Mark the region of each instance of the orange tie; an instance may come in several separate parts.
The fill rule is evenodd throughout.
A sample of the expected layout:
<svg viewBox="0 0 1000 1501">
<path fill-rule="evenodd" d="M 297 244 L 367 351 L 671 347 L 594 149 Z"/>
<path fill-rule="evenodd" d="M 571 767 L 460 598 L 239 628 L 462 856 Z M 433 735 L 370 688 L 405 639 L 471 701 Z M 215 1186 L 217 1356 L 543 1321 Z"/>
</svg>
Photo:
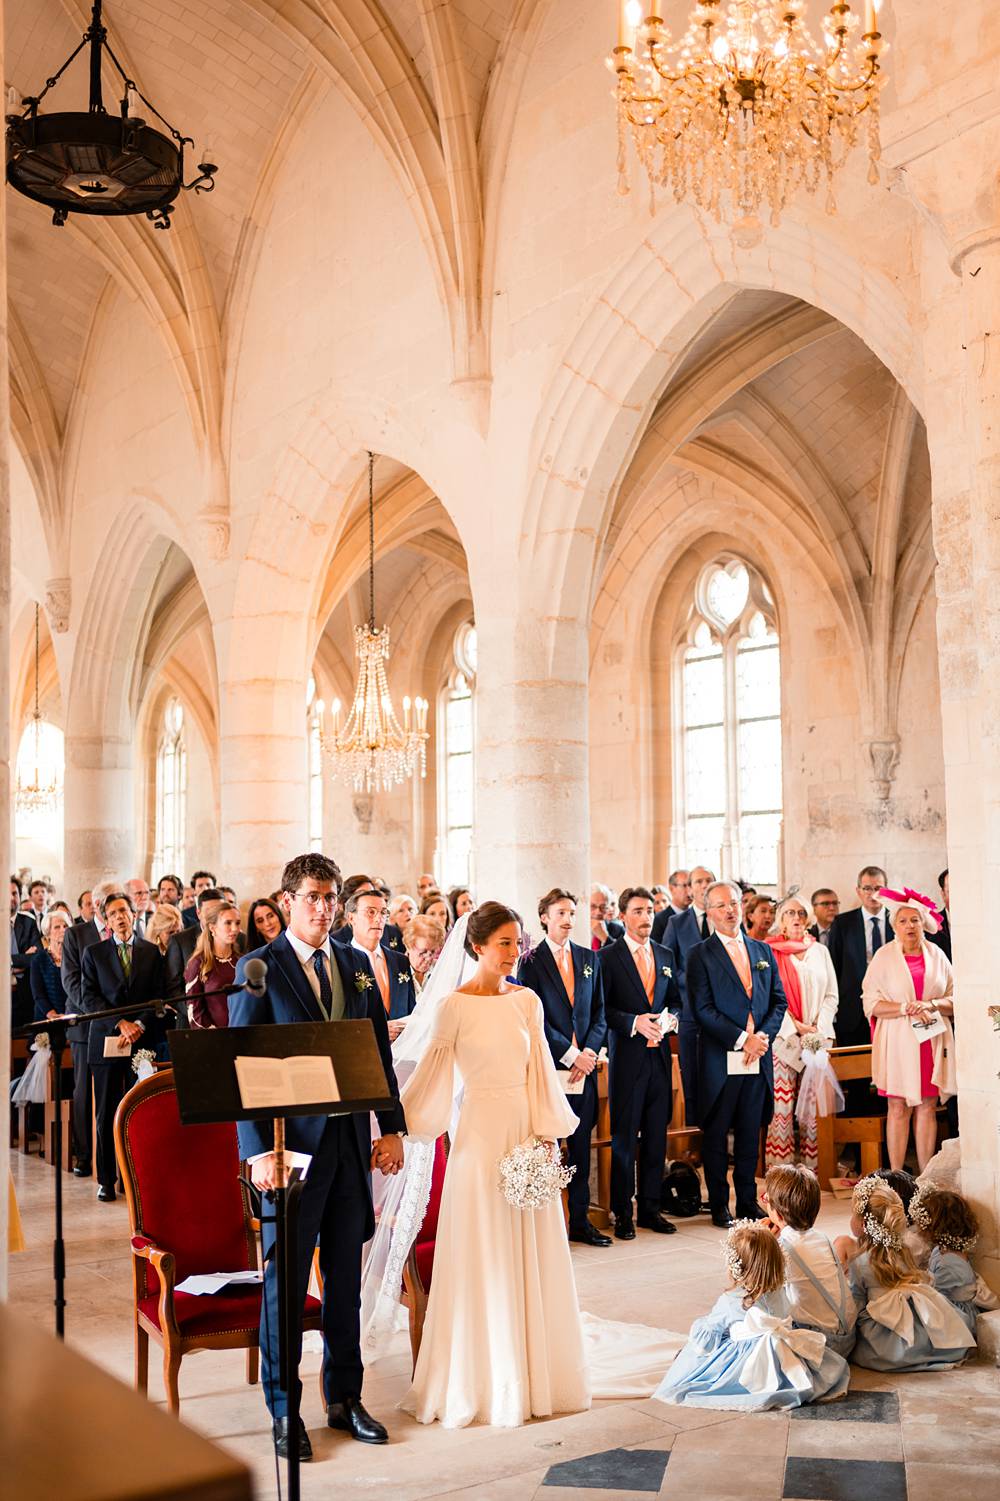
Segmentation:
<svg viewBox="0 0 1000 1501">
<path fill-rule="evenodd" d="M 650 1008 L 653 1004 L 654 986 L 654 968 L 649 945 L 636 949 L 635 957 Z"/>
<path fill-rule="evenodd" d="M 391 1005 L 387 965 L 384 955 L 379 947 L 372 956 L 374 973 L 380 991 L 383 1004 L 386 1014 L 390 1013 Z"/>
<path fill-rule="evenodd" d="M 752 982 L 748 957 L 744 944 L 734 943 L 726 946 L 748 997 L 752 994 Z"/>
<path fill-rule="evenodd" d="M 565 944 L 558 952 L 557 959 L 558 966 L 570 1005 L 572 1010 L 574 1002 L 575 982 L 571 955 L 569 945 Z M 574 1028 L 571 1035 L 573 1047 L 579 1047 Z"/>
</svg>

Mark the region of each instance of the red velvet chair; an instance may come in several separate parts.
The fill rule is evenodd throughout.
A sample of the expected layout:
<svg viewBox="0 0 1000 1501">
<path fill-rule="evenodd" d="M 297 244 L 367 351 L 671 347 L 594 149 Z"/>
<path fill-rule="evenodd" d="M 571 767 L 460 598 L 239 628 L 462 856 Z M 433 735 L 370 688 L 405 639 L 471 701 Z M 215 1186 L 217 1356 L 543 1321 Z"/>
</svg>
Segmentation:
<svg viewBox="0 0 1000 1501">
<path fill-rule="evenodd" d="M 412 1360 L 415 1367 L 421 1341 L 432 1276 L 437 1230 L 450 1140 L 444 1134 L 436 1140 L 429 1202 L 420 1230 L 410 1251 L 403 1273 L 403 1301 L 408 1310 Z"/>
<path fill-rule="evenodd" d="M 170 1411 L 179 1412 L 178 1372 L 183 1355 L 199 1349 L 246 1349 L 248 1383 L 257 1382 L 261 1285 L 237 1285 L 218 1294 L 199 1296 L 175 1291 L 176 1285 L 192 1274 L 252 1269 L 259 1265 L 257 1242 L 249 1202 L 239 1178 L 240 1164 L 235 1124 L 181 1126 L 171 1069 L 165 1069 L 136 1084 L 121 1101 L 114 1122 L 116 1156 L 129 1210 L 134 1283 L 135 1379 L 138 1390 L 147 1391 L 149 1336 L 163 1347 L 163 1381 Z M 320 1304 L 307 1297 L 304 1328 L 320 1328 Z"/>
</svg>

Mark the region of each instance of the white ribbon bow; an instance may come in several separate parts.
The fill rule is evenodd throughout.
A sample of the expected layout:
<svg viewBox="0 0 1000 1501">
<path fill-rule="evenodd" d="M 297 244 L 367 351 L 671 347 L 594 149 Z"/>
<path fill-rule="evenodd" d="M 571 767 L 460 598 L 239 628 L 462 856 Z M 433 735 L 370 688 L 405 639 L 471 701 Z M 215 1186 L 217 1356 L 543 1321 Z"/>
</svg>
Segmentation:
<svg viewBox="0 0 1000 1501">
<path fill-rule="evenodd" d="M 819 1331 L 794 1328 L 791 1317 L 779 1318 L 769 1315 L 755 1306 L 749 1310 L 744 1319 L 731 1326 L 730 1335 L 734 1341 L 753 1339 L 757 1342 L 740 1370 L 740 1382 L 748 1392 L 756 1394 L 771 1394 L 780 1390 L 782 1374 L 790 1382 L 795 1390 L 804 1393 L 811 1392 L 813 1377 L 804 1361 L 817 1366 L 822 1360 L 826 1343 L 825 1336 Z"/>
<path fill-rule="evenodd" d="M 934 1347 L 938 1349 L 972 1348 L 976 1341 L 960 1316 L 944 1296 L 929 1286 L 911 1286 L 887 1290 L 868 1304 L 867 1312 L 874 1321 L 893 1332 L 909 1347 L 914 1343 L 914 1311 L 919 1316 Z"/>
</svg>

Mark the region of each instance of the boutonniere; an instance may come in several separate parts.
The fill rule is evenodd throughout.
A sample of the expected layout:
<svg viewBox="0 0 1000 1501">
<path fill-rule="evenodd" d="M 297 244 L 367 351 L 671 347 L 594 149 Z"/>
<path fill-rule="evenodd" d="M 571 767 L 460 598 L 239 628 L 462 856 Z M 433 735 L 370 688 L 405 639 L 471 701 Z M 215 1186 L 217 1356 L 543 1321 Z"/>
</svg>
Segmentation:
<svg viewBox="0 0 1000 1501">
<path fill-rule="evenodd" d="M 392 949 L 398 949 L 399 945 L 399 941 L 396 937 L 392 937 L 389 942 L 389 947 Z"/>
<path fill-rule="evenodd" d="M 764 960 L 757 960 L 753 966 L 755 970 L 760 971 L 766 970 L 770 968 L 769 962 Z"/>
<path fill-rule="evenodd" d="M 363 993 L 372 987 L 373 982 L 371 976 L 362 972 L 356 972 L 354 978 L 354 983 L 356 991 Z"/>
<path fill-rule="evenodd" d="M 584 978 L 590 978 L 593 972 L 591 965 L 587 964 L 583 966 L 582 975 L 583 973 Z"/>
<path fill-rule="evenodd" d="M 412 981 L 411 971 L 399 972 L 398 979 L 399 983 L 408 984 Z"/>
</svg>

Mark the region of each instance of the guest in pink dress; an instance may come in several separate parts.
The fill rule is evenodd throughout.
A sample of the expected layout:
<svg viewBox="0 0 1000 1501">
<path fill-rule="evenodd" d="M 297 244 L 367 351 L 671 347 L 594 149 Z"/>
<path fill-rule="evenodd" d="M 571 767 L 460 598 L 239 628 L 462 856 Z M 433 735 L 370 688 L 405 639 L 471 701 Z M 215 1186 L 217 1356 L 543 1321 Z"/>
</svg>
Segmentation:
<svg viewBox="0 0 1000 1501">
<path fill-rule="evenodd" d="M 883 889 L 879 894 L 889 911 L 896 939 L 875 952 L 866 972 L 862 996 L 865 1012 L 873 1024 L 872 1078 L 880 1094 L 888 1098 L 887 1143 L 891 1169 L 903 1168 L 912 1120 L 918 1164 L 921 1172 L 936 1150 L 936 1113 L 938 1102 L 955 1094 L 954 1042 L 951 1024 L 953 1009 L 953 977 L 951 965 L 941 949 L 927 943 L 925 935 L 938 932 L 940 918 L 930 899 L 907 887 L 902 890 Z"/>
</svg>

